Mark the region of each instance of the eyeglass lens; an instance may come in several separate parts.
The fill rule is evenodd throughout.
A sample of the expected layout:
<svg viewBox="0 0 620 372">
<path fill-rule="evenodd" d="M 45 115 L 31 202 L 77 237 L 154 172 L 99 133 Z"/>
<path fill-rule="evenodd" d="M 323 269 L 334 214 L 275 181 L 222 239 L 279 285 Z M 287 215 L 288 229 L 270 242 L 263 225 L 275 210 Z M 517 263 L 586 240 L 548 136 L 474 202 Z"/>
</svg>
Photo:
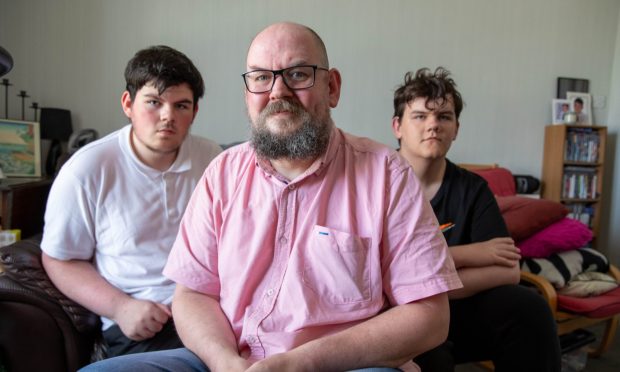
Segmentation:
<svg viewBox="0 0 620 372">
<path fill-rule="evenodd" d="M 270 91 L 275 83 L 275 78 L 277 74 L 281 75 L 287 87 L 291 89 L 305 89 L 313 86 L 315 77 L 315 66 L 294 66 L 280 71 L 262 70 L 251 71 L 243 75 L 248 89 L 251 92 L 257 93 Z"/>
</svg>

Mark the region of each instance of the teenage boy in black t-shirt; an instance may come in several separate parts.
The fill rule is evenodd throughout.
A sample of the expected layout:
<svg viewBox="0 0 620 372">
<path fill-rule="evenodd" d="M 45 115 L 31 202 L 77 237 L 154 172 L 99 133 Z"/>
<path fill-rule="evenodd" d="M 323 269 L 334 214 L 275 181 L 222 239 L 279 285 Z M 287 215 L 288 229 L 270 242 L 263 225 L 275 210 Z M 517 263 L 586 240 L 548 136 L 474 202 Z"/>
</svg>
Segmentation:
<svg viewBox="0 0 620 372">
<path fill-rule="evenodd" d="M 550 309 L 542 297 L 529 289 L 518 285 L 520 276 L 519 260 L 520 252 L 510 237 L 494 197 L 487 184 L 481 177 L 457 166 L 445 157 L 459 130 L 459 116 L 463 107 L 462 99 L 449 72 L 441 67 L 434 72 L 424 69 L 407 73 L 403 84 L 395 91 L 392 130 L 401 147 L 399 152 L 412 166 L 434 210 L 450 249 L 464 287 L 449 293 L 451 310 L 450 331 L 447 342 L 415 359 L 423 371 L 454 371 L 455 364 L 475 361 L 492 360 L 496 371 L 560 371 L 560 349 L 554 321 Z"/>
</svg>

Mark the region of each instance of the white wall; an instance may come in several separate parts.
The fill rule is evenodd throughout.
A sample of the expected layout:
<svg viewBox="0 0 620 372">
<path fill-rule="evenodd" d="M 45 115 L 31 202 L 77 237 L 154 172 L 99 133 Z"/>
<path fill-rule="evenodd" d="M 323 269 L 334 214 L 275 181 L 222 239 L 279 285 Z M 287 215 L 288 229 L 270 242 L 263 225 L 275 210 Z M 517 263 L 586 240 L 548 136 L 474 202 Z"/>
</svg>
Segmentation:
<svg viewBox="0 0 620 372">
<path fill-rule="evenodd" d="M 609 113 L 607 121 L 608 129 L 608 142 L 606 156 L 606 174 L 609 175 L 605 180 L 605 191 L 604 198 L 609 202 L 603 217 L 610 222 L 602 226 L 601 237 L 602 248 L 606 251 L 612 262 L 620 265 L 620 185 L 618 182 L 620 179 L 620 152 L 617 147 L 620 140 L 620 46 L 620 22 L 617 31 L 615 51 L 615 56 L 613 62 L 613 71 L 610 80 L 611 86 L 609 100 Z"/>
<path fill-rule="evenodd" d="M 243 1 L 237 0 L 130 0 L 0 0 L 0 44 L 13 54 L 17 66 L 6 77 L 14 84 L 10 92 L 10 113 L 16 118 L 21 112 L 17 92 L 25 89 L 42 106 L 71 108 L 77 128 L 94 127 L 104 134 L 119 128 L 125 121 L 118 102 L 124 86 L 122 75 L 125 64 L 135 51 L 148 45 L 165 44 L 178 48 L 192 58 L 203 73 L 207 87 L 207 95 L 192 131 L 224 143 L 246 138 L 247 122 L 242 96 L 243 84 L 239 75 L 244 71 L 246 49 L 253 35 L 266 25 L 275 21 L 290 20 L 310 25 L 322 36 L 327 46 L 331 65 L 340 69 L 343 76 L 343 96 L 338 108 L 332 111 L 337 124 L 345 130 L 395 145 L 389 128 L 393 91 L 407 70 L 443 65 L 452 71 L 466 102 L 461 119 L 461 133 L 449 156 L 456 162 L 497 162 L 516 173 L 540 176 L 544 125 L 551 121 L 551 99 L 555 97 L 557 76 L 589 78 L 591 94 L 606 97 L 607 106 L 594 111 L 596 124 L 611 124 L 610 133 L 617 133 L 620 107 L 610 104 L 620 96 L 620 44 L 617 40 L 620 2 L 616 0 L 466 0 L 318 0 L 314 1 L 280 0 Z M 620 236 L 609 228 L 610 244 L 620 249 Z M 620 226 L 620 214 L 611 214 L 613 226 Z M 620 200 L 617 189 L 614 193 L 615 206 Z M 0 116 L 5 104 L 0 99 Z M 612 91 L 612 71 L 616 87 Z"/>
</svg>

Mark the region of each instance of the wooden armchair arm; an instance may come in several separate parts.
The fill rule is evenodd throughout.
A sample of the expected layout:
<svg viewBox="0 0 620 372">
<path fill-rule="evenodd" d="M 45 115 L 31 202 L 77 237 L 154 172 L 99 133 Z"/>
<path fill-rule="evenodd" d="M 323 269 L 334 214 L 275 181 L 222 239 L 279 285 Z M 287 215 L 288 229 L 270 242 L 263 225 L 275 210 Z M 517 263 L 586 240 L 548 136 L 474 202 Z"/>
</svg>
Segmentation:
<svg viewBox="0 0 620 372">
<path fill-rule="evenodd" d="M 609 274 L 610 275 L 616 279 L 616 281 L 620 283 L 620 271 L 617 267 L 610 263 Z"/>
<path fill-rule="evenodd" d="M 534 287 L 538 290 L 548 303 L 551 309 L 554 318 L 556 317 L 557 307 L 557 294 L 555 289 L 547 279 L 539 275 L 534 274 L 529 272 L 521 271 L 521 281 L 530 285 Z"/>
<path fill-rule="evenodd" d="M 557 318 L 557 293 L 555 289 L 547 279 L 541 276 L 529 272 L 521 271 L 521 282 L 534 287 L 538 290 L 548 303 L 552 311 L 554 317 Z M 609 275 L 615 278 L 620 284 L 620 269 L 610 263 Z"/>
</svg>

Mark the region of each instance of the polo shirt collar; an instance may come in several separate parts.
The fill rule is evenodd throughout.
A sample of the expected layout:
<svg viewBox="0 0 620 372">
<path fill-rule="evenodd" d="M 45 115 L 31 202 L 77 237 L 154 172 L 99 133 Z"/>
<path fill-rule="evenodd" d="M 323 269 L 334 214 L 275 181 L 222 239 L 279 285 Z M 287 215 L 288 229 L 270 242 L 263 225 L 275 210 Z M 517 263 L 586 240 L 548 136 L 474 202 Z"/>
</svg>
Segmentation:
<svg viewBox="0 0 620 372">
<path fill-rule="evenodd" d="M 191 163 L 192 143 L 190 140 L 190 133 L 188 133 L 182 143 L 180 147 L 176 158 L 174 162 L 166 172 L 179 173 L 191 170 L 192 161 Z M 194 151 L 200 151 L 200 149 L 194 149 Z"/>
<path fill-rule="evenodd" d="M 142 173 L 152 178 L 156 178 L 166 173 L 181 173 L 191 169 L 191 144 L 189 140 L 190 135 L 189 132 L 180 147 L 176 158 L 172 165 L 166 170 L 162 172 L 146 165 L 138 158 L 133 149 L 131 143 L 131 137 L 132 125 L 130 124 L 121 129 L 121 134 L 119 137 L 119 141 L 121 149 L 125 155 L 129 158 L 133 165 Z"/>
</svg>

